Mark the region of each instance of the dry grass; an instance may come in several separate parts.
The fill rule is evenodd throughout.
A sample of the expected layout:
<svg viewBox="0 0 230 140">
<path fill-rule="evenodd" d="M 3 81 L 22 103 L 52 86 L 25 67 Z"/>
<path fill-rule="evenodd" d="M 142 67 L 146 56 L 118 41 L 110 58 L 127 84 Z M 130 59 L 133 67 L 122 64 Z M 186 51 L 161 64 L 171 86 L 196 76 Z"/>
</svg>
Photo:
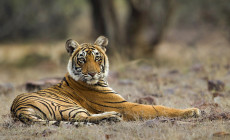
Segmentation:
<svg viewBox="0 0 230 140">
<path fill-rule="evenodd" d="M 110 86 L 128 100 L 134 102 L 139 98 L 145 96 L 150 96 L 154 98 L 157 104 L 165 105 L 171 107 L 181 108 L 194 107 L 198 107 L 204 111 L 203 116 L 199 118 L 183 120 L 184 119 L 176 119 L 174 120 L 162 118 L 149 121 L 123 122 L 111 125 L 107 124 L 100 126 L 95 126 L 76 128 L 72 126 L 66 126 L 60 127 L 32 125 L 34 126 L 25 126 L 19 123 L 13 123 L 9 115 L 9 110 L 14 97 L 24 91 L 20 86 L 28 80 L 36 80 L 48 77 L 62 77 L 66 71 L 65 65 L 60 57 L 65 53 L 63 42 L 54 44 L 37 44 L 35 48 L 31 49 L 28 44 L 17 47 L 13 44 L 0 45 L 0 62 L 3 67 L 0 68 L 1 83 L 11 83 L 16 87 L 15 90 L 6 94 L 0 94 L 1 105 L 0 112 L 0 139 L 38 139 L 42 138 L 49 139 L 213 139 L 230 139 L 230 114 L 225 112 L 230 112 L 230 57 L 229 55 L 230 49 L 227 44 L 205 45 L 200 44 L 194 47 L 187 47 L 181 44 L 163 43 L 159 48 L 157 57 L 148 60 L 122 61 L 118 59 L 111 61 L 111 72 L 109 78 Z M 17 62 L 32 51 L 50 57 L 47 61 L 42 62 L 37 65 L 24 67 L 18 67 Z M 208 91 L 207 80 L 221 80 L 225 85 L 225 91 Z M 214 97 L 213 92 L 218 92 L 221 96 Z M 223 112 L 226 115 L 223 117 Z"/>
</svg>

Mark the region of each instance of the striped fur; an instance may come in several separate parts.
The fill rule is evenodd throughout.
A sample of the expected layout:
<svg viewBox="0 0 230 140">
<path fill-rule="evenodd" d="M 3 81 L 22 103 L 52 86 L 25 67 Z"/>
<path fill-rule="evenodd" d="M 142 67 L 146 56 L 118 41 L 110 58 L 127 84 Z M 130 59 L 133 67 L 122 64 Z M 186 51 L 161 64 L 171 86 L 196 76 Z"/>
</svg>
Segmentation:
<svg viewBox="0 0 230 140">
<path fill-rule="evenodd" d="M 66 43 L 66 47 L 67 51 L 70 55 L 70 57 L 67 68 L 68 72 L 60 83 L 47 89 L 42 90 L 32 93 L 25 93 L 17 96 L 13 102 L 11 109 L 11 113 L 13 117 L 27 124 L 35 124 L 33 123 L 61 125 L 62 123 L 67 124 L 72 124 L 77 126 L 98 124 L 102 122 L 117 122 L 123 120 L 129 121 L 143 119 L 151 119 L 158 116 L 175 117 L 192 117 L 199 116 L 200 112 L 198 108 L 178 109 L 170 108 L 158 105 L 156 106 L 133 103 L 127 101 L 107 85 L 106 78 L 108 74 L 109 65 L 107 56 L 105 53 L 108 42 L 107 38 L 100 36 L 95 42 L 94 44 L 85 43 L 80 45 L 74 40 L 68 40 Z"/>
</svg>

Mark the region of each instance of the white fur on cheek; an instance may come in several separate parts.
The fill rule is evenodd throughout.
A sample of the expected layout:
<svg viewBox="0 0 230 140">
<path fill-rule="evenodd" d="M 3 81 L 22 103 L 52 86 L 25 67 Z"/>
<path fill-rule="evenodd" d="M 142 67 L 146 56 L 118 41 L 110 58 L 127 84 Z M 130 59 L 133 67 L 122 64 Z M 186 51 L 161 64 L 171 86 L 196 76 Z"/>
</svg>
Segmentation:
<svg viewBox="0 0 230 140">
<path fill-rule="evenodd" d="M 104 77 L 106 78 L 108 76 L 109 70 L 109 64 L 108 57 L 106 57 L 105 60 L 105 70 Z"/>
<path fill-rule="evenodd" d="M 70 59 L 67 66 L 67 70 L 71 77 L 76 81 L 78 81 L 80 77 L 74 74 L 72 68 L 73 70 L 72 65 L 72 60 Z"/>
</svg>

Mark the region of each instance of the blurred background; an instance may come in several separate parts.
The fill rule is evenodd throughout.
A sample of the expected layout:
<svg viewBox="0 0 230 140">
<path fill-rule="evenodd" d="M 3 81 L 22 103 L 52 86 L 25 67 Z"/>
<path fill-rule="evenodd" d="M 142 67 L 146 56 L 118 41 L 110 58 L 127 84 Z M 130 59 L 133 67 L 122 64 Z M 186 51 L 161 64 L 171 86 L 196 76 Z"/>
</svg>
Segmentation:
<svg viewBox="0 0 230 140">
<path fill-rule="evenodd" d="M 201 53 L 205 56 L 209 53 L 210 55 L 214 56 L 213 52 L 217 52 L 217 58 L 221 57 L 229 47 L 230 39 L 230 2 L 225 0 L 165 0 L 70 0 L 66 1 L 60 0 L 41 0 L 37 1 L 23 0 L 0 0 L 0 61 L 1 69 L 5 69 L 8 73 L 10 67 L 18 69 L 32 68 L 40 66 L 38 70 L 57 70 L 61 67 L 65 70 L 68 56 L 64 47 L 66 40 L 71 38 L 76 40 L 80 43 L 89 42 L 93 43 L 99 35 L 103 35 L 109 38 L 108 54 L 111 62 L 116 61 L 121 62 L 138 60 L 137 63 L 146 60 L 151 60 L 158 65 L 166 65 L 169 60 L 172 65 L 177 64 L 181 61 L 185 63 L 195 63 L 201 59 L 197 55 Z M 2 80 L 8 81 L 9 77 L 4 74 Z M 223 49 L 216 50 L 218 47 Z M 199 49 L 206 49 L 202 51 Z M 219 50 L 225 50 L 221 52 Z"/>
</svg>

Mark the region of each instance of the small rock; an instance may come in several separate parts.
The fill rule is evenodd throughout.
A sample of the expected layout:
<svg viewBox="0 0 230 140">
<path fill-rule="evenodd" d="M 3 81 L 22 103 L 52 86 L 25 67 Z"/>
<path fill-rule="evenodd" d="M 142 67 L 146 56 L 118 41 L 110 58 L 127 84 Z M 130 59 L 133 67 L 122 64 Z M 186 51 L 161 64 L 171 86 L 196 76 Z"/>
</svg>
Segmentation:
<svg viewBox="0 0 230 140">
<path fill-rule="evenodd" d="M 43 82 L 33 81 L 29 82 L 27 82 L 25 86 L 26 90 L 29 92 L 36 90 L 41 90 L 42 88 L 41 87 L 45 84 Z"/>
<path fill-rule="evenodd" d="M 224 97 L 224 95 L 218 92 L 214 92 L 213 94 L 213 98 L 220 97 Z"/>
<path fill-rule="evenodd" d="M 225 83 L 221 82 L 223 81 L 217 80 L 208 80 L 208 90 L 211 91 L 216 91 L 219 92 L 217 91 L 221 92 L 224 91 L 225 87 Z"/>
<path fill-rule="evenodd" d="M 42 79 L 37 81 L 30 81 L 25 84 L 25 89 L 29 92 L 37 90 L 39 90 L 47 88 L 53 85 L 55 85 L 61 82 L 62 78 L 44 78 L 46 79 Z"/>
</svg>

